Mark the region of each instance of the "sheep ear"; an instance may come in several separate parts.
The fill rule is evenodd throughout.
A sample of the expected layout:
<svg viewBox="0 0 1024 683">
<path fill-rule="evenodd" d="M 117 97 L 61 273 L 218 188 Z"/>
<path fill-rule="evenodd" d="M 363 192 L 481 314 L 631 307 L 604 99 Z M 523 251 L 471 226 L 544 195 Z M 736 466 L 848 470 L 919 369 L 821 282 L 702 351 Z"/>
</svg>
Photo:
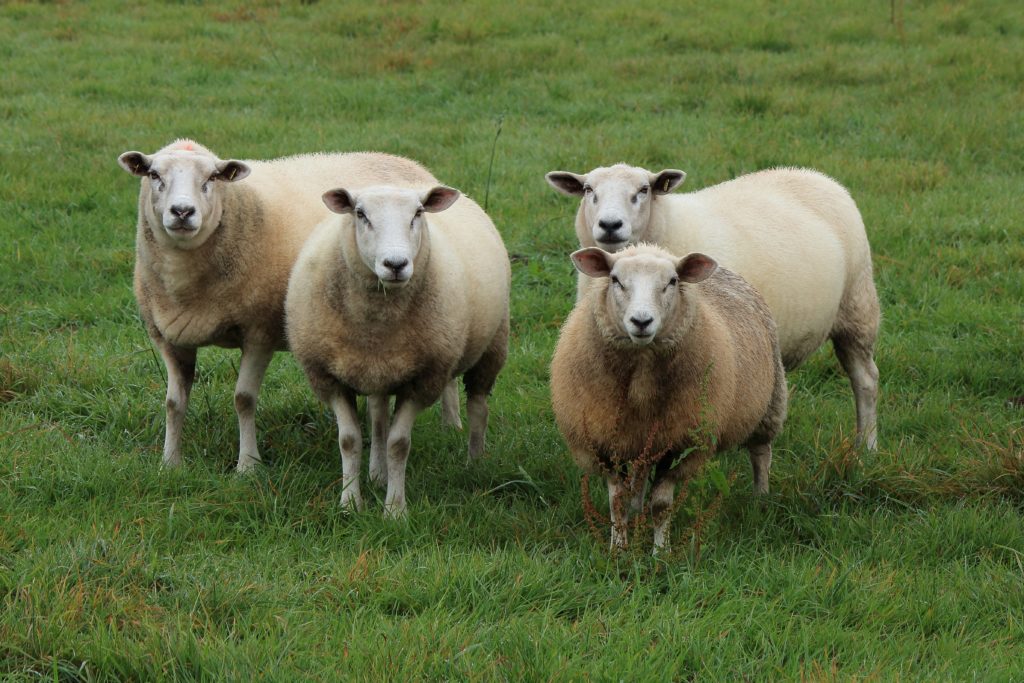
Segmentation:
<svg viewBox="0 0 1024 683">
<path fill-rule="evenodd" d="M 460 191 L 450 187 L 441 185 L 435 187 L 430 190 L 421 198 L 421 202 L 425 211 L 434 213 L 442 211 L 450 207 L 461 195 Z"/>
<path fill-rule="evenodd" d="M 326 206 L 333 212 L 340 214 L 352 213 L 355 208 L 355 203 L 353 197 L 344 189 L 339 188 L 328 191 L 322 195 L 322 199 Z"/>
<path fill-rule="evenodd" d="M 126 151 L 118 157 L 118 162 L 120 166 L 128 172 L 138 176 L 145 176 L 148 174 L 153 158 L 137 151 Z"/>
<path fill-rule="evenodd" d="M 717 262 L 713 259 L 701 253 L 692 253 L 680 259 L 677 263 L 676 271 L 680 280 L 689 283 L 698 283 L 710 277 L 718 268 Z"/>
<path fill-rule="evenodd" d="M 217 179 L 229 182 L 233 182 L 241 180 L 248 176 L 251 171 L 250 167 L 246 164 L 240 161 L 234 160 L 219 161 L 216 165 L 217 171 Z"/>
<path fill-rule="evenodd" d="M 686 173 L 680 170 L 672 169 L 665 169 L 656 174 L 650 174 L 649 182 L 654 194 L 666 194 L 672 191 L 680 185 L 686 179 Z"/>
<path fill-rule="evenodd" d="M 545 178 L 549 184 L 558 192 L 571 196 L 583 196 L 586 182 L 586 175 L 581 175 L 563 171 L 553 171 L 546 174 Z"/>
<path fill-rule="evenodd" d="M 597 247 L 592 247 L 579 250 L 571 254 L 571 258 L 577 270 L 582 273 L 590 277 L 596 278 L 609 276 L 613 265 L 613 259 L 612 255 Z"/>
</svg>

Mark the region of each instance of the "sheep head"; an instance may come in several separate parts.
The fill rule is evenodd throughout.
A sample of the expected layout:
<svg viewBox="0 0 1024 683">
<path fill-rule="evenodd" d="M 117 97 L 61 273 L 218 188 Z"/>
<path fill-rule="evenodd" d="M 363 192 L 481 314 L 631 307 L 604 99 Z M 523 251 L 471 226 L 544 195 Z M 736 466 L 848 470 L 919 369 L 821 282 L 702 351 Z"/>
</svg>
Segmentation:
<svg viewBox="0 0 1024 683">
<path fill-rule="evenodd" d="M 206 241 L 219 224 L 223 210 L 223 199 L 219 184 L 239 181 L 249 175 L 251 168 L 241 161 L 220 159 L 206 148 L 190 140 L 179 140 L 151 155 L 129 150 L 118 157 L 118 164 L 127 171 L 143 179 L 143 208 L 152 226 L 162 226 L 164 239 L 159 230 L 154 229 L 157 239 L 183 249 L 196 248 Z"/>
<path fill-rule="evenodd" d="M 561 171 L 547 173 L 546 179 L 553 188 L 564 194 L 581 197 L 581 213 L 584 224 L 577 230 L 589 230 L 589 234 L 578 234 L 582 245 L 592 241 L 598 246 L 609 251 L 617 251 L 630 244 L 646 241 L 651 215 L 653 196 L 671 192 L 682 183 L 686 175 L 683 171 L 667 169 L 655 174 L 642 168 L 618 164 L 610 167 L 599 167 L 584 175 Z"/>
<path fill-rule="evenodd" d="M 425 192 L 393 187 L 380 186 L 351 191 L 339 188 L 323 194 L 323 200 L 329 209 L 338 214 L 353 214 L 352 224 L 356 232 L 356 245 L 362 261 L 375 275 L 385 288 L 403 287 L 413 277 L 415 260 L 421 247 L 426 226 L 424 214 L 442 211 L 452 205 L 460 195 L 459 191 L 445 186 L 437 186 Z"/>
<path fill-rule="evenodd" d="M 660 248 L 642 245 L 613 254 L 596 247 L 585 248 L 572 253 L 571 258 L 576 268 L 585 275 L 595 278 L 610 278 L 605 301 L 607 315 L 617 328 L 615 336 L 626 337 L 637 347 L 652 344 L 683 303 L 687 294 L 681 283 L 698 283 L 710 276 L 717 268 L 717 263 L 709 257 L 695 252 L 679 259 Z"/>
</svg>

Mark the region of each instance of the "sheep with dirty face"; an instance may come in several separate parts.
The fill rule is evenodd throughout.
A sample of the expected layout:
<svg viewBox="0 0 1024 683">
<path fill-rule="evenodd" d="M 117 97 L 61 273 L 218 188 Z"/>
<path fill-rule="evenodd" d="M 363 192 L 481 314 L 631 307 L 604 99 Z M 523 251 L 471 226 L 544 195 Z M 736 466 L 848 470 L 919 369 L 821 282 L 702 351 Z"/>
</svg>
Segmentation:
<svg viewBox="0 0 1024 683">
<path fill-rule="evenodd" d="M 763 295 L 777 323 L 783 361 L 788 370 L 798 366 L 829 338 L 855 393 L 858 439 L 871 450 L 877 445 L 878 370 L 872 358 L 879 325 L 879 305 L 872 274 L 871 253 L 860 213 L 846 189 L 829 177 L 812 170 L 787 168 L 760 171 L 692 193 L 670 194 L 686 179 L 683 171 L 668 169 L 656 173 L 619 163 L 583 174 L 555 171 L 547 174 L 547 181 L 559 192 L 581 198 L 574 225 L 581 247 L 597 246 L 613 252 L 636 242 L 654 243 L 674 253 L 702 252 L 712 256 L 725 267 L 741 275 Z M 592 284 L 587 276 L 578 276 L 578 301 Z"/>
<path fill-rule="evenodd" d="M 392 424 L 375 423 L 371 436 L 370 479 L 386 486 L 385 513 L 396 518 L 405 514 L 405 474 L 414 420 L 419 413 L 436 401 L 454 377 L 462 376 L 466 387 L 470 458 L 483 453 L 488 415 L 487 398 L 506 359 L 509 327 L 510 264 L 499 233 L 477 204 L 450 187 L 438 186 L 421 191 L 391 187 L 335 189 L 324 194 L 324 201 L 336 214 L 317 228 L 299 257 L 289 282 L 286 304 L 288 341 L 317 395 L 336 415 L 343 471 L 341 505 L 361 509 L 361 436 L 355 408 L 356 395 L 367 395 L 375 413 L 386 413 L 391 396 L 395 397 Z"/>
<path fill-rule="evenodd" d="M 656 552 L 667 547 L 669 521 L 676 483 L 689 481 L 712 454 L 740 445 L 749 451 L 756 493 L 767 493 L 772 441 L 780 431 L 786 415 L 786 385 L 774 321 L 760 295 L 738 275 L 718 266 L 712 258 L 695 252 L 680 259 L 653 245 L 637 245 L 613 254 L 598 248 L 586 248 L 571 254 L 578 272 L 594 281 L 564 323 L 551 365 L 552 404 L 557 423 L 575 461 L 586 472 L 606 476 L 611 511 L 613 548 L 626 546 L 630 508 L 641 509 L 647 477 L 652 471 L 651 511 L 655 521 L 654 542 Z"/>
<path fill-rule="evenodd" d="M 210 345 L 242 349 L 239 373 L 234 395 L 240 433 L 237 470 L 245 471 L 260 461 L 255 424 L 255 410 L 263 375 L 275 351 L 285 349 L 283 310 L 288 276 L 304 241 L 316 225 L 330 214 L 319 197 L 337 183 L 436 183 L 431 173 L 408 159 L 374 153 L 305 155 L 269 161 L 223 160 L 193 140 L 179 140 L 151 155 L 129 150 L 117 159 L 125 170 L 141 178 L 138 211 L 134 289 L 145 326 L 167 367 L 166 424 L 163 463 L 170 467 L 181 463 L 182 428 L 195 372 L 197 348 Z"/>
</svg>

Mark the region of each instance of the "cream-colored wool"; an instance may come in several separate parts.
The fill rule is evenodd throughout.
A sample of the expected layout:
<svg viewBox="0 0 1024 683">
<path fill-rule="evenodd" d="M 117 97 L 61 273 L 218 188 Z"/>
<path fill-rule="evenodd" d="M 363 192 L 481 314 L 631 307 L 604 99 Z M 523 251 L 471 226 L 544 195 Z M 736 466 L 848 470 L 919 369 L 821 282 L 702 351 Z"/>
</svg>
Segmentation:
<svg viewBox="0 0 1024 683">
<path fill-rule="evenodd" d="M 324 196 L 340 213 L 318 227 L 299 257 L 289 283 L 286 305 L 289 345 L 305 371 L 317 396 L 336 411 L 343 466 L 342 504 L 360 508 L 361 437 L 354 410 L 356 395 L 370 395 L 371 404 L 387 406 L 387 396 L 395 396 L 394 418 L 389 430 L 374 428 L 371 447 L 370 479 L 387 484 L 386 514 L 400 517 L 406 510 L 404 479 L 413 422 L 417 414 L 436 401 L 453 378 L 462 375 L 466 386 L 471 458 L 482 454 L 487 420 L 487 397 L 506 358 L 508 341 L 510 266 L 502 240 L 489 218 L 475 202 L 450 188 L 426 186 L 417 192 L 382 186 L 358 191 L 336 190 Z"/>
<path fill-rule="evenodd" d="M 628 514 L 620 497 L 631 496 L 642 501 L 643 461 L 656 460 L 651 509 L 656 519 L 655 550 L 667 544 L 668 511 L 677 482 L 688 480 L 711 454 L 743 444 L 750 452 L 756 492 L 767 493 L 772 441 L 785 420 L 787 393 L 775 325 L 761 296 L 740 277 L 698 254 L 680 259 L 653 245 L 638 245 L 611 255 L 596 248 L 582 250 L 572 255 L 582 273 L 594 280 L 565 322 L 551 363 L 551 392 L 555 418 L 576 463 L 588 473 L 603 473 L 607 478 L 613 518 L 612 545 L 625 545 Z M 640 318 L 648 319 L 653 338 L 631 337 Z M 583 257 L 605 261 L 610 271 L 586 271 Z M 692 278 L 686 269 L 704 258 L 711 266 Z M 697 449 L 673 468 L 672 459 L 693 446 Z M 705 438 L 714 438 L 710 449 Z"/>
<path fill-rule="evenodd" d="M 301 248 L 312 229 L 330 214 L 320 198 L 324 191 L 342 182 L 354 186 L 385 182 L 423 185 L 437 182 L 427 170 L 407 159 L 379 153 L 314 154 L 267 161 L 224 161 L 193 140 L 178 140 L 152 155 L 126 151 L 118 160 L 124 169 L 142 178 L 138 214 L 134 290 L 148 333 L 165 360 L 168 375 L 167 422 L 163 460 L 168 467 L 181 463 L 181 430 L 195 370 L 196 349 L 211 345 L 242 349 L 235 399 L 240 435 L 237 469 L 243 471 L 260 461 L 255 428 L 255 408 L 264 372 L 275 351 L 285 349 L 283 306 L 288 277 Z"/>
<path fill-rule="evenodd" d="M 746 279 L 762 294 L 776 321 L 783 361 L 788 370 L 797 366 L 829 338 L 856 394 L 858 438 L 871 449 L 876 446 L 878 374 L 873 358 L 880 317 L 869 246 L 860 213 L 845 187 L 823 174 L 808 169 L 782 168 L 753 173 L 692 193 L 670 194 L 685 178 L 684 172 L 670 169 L 657 173 L 620 164 L 596 169 L 584 175 L 562 172 L 548 173 L 548 182 L 560 192 L 582 198 L 574 223 L 581 247 L 599 246 L 611 252 L 638 241 L 657 244 L 676 254 L 703 252 Z M 589 278 L 579 276 L 578 300 L 590 285 Z"/>
</svg>

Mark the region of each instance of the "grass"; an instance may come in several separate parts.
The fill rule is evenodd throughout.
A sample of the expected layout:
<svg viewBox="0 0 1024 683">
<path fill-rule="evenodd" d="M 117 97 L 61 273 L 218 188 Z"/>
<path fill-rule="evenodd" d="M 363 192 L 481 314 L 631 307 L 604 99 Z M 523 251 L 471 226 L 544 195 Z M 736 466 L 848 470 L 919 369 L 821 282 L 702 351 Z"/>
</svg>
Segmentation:
<svg viewBox="0 0 1024 683">
<path fill-rule="evenodd" d="M 1009 403 L 1024 392 L 1022 193 L 1024 22 L 1015 1 L 900 3 L 895 25 L 888 4 L 725 2 L 681 7 L 590 3 L 135 3 L 0 3 L 0 532 L 0 673 L 5 680 L 592 679 L 1021 680 L 1024 676 L 1024 412 Z M 446 182 L 483 199 L 513 254 L 513 330 L 510 360 L 493 397 L 488 458 L 464 467 L 465 436 L 441 429 L 436 408 L 417 421 L 409 475 L 410 517 L 401 523 L 382 520 L 380 495 L 358 516 L 338 509 L 340 467 L 331 418 L 313 398 L 292 358 L 280 354 L 267 376 L 258 417 L 261 449 L 273 464 L 249 478 L 231 475 L 238 439 L 231 397 L 238 354 L 204 349 L 185 431 L 185 469 L 161 472 L 163 371 L 142 330 L 131 293 L 136 183 L 115 165 L 116 155 L 131 148 L 151 152 L 178 136 L 193 136 L 226 157 L 266 158 L 304 151 L 378 149 L 418 158 Z M 579 170 L 618 161 L 687 170 L 690 190 L 775 164 L 813 166 L 841 180 L 859 201 L 872 242 L 885 320 L 877 358 L 882 376 L 880 451 L 861 455 L 849 447 L 854 417 L 851 394 L 828 347 L 791 375 L 790 419 L 777 447 L 770 500 L 755 504 L 745 454 L 719 457 L 674 521 L 676 552 L 667 562 L 648 558 L 645 544 L 613 557 L 587 524 L 579 478 L 552 423 L 546 371 L 559 326 L 573 302 L 571 203 L 544 186 L 544 171 Z M 592 486 L 598 511 L 608 509 L 600 486 Z"/>
</svg>

